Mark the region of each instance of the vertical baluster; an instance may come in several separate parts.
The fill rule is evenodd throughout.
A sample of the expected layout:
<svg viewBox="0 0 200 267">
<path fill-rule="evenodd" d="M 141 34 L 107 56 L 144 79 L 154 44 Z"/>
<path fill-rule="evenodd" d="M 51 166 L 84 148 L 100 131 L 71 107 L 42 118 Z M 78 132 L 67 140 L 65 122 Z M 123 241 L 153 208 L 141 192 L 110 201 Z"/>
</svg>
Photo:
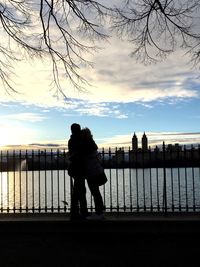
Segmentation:
<svg viewBox="0 0 200 267">
<path fill-rule="evenodd" d="M 57 151 L 57 193 L 58 191 L 57 198 L 58 205 L 57 207 L 59 213 L 60 211 L 60 169 L 59 171 L 60 167 L 60 162 L 59 164 L 60 156 L 58 148 Z"/>
<path fill-rule="evenodd" d="M 35 208 L 34 202 L 35 202 L 34 196 L 35 192 L 33 191 L 35 191 L 34 186 L 34 171 L 35 167 L 34 164 L 35 166 L 34 162 L 35 158 L 34 160 L 34 150 L 32 150 L 32 211 L 34 214 Z"/>
<path fill-rule="evenodd" d="M 45 202 L 45 211 L 46 213 L 48 209 L 47 206 L 47 152 L 45 148 L 44 153 L 44 167 L 45 165 L 44 169 L 45 167 L 44 174 L 44 184 L 45 182 L 44 187 Z"/>
<path fill-rule="evenodd" d="M 157 195 L 156 193 L 157 197 L 157 210 L 160 211 L 160 207 L 159 192 L 159 183 L 158 172 L 158 168 L 156 165 L 156 191 Z M 159 151 L 157 148 L 156 153 L 156 160 L 158 163 L 159 159 Z"/>
<path fill-rule="evenodd" d="M 146 198 L 145 194 L 146 196 L 145 183 L 145 174 L 144 172 L 145 168 L 144 170 L 145 166 L 145 160 L 146 150 L 145 152 L 143 148 L 142 150 L 142 173 L 143 189 L 143 210 L 146 211 Z"/>
<path fill-rule="evenodd" d="M 198 155 L 197 158 L 198 156 L 198 161 L 200 161 L 200 145 L 198 145 Z M 200 165 L 198 169 L 199 171 L 198 179 L 200 180 Z M 198 210 L 199 212 L 200 207 L 200 205 Z M 199 201 L 200 201 L 200 200 L 199 199 Z"/>
<path fill-rule="evenodd" d="M 7 212 L 8 214 L 10 209 L 9 208 L 9 185 L 10 171 L 11 166 L 10 162 L 12 162 L 11 158 L 10 157 L 8 149 L 7 151 L 7 157 L 8 167 L 7 178 L 7 182 L 6 180 L 7 184 Z"/>
<path fill-rule="evenodd" d="M 22 171 L 21 167 L 22 157 L 21 149 L 19 152 L 19 209 L 21 214 L 22 210 L 22 190 L 21 186 L 22 180 L 21 182 L 22 178 Z"/>
<path fill-rule="evenodd" d="M 71 176 L 70 177 L 70 199 L 71 197 L 70 202 L 70 212 L 71 210 L 72 196 L 73 190 L 73 180 Z"/>
<path fill-rule="evenodd" d="M 16 199 L 15 184 L 15 180 L 16 166 L 15 150 L 13 150 L 13 211 L 15 214 L 16 208 Z"/>
<path fill-rule="evenodd" d="M 119 175 L 118 177 L 119 173 L 119 170 L 117 162 L 117 146 L 115 149 L 115 161 L 114 165 L 117 167 L 115 167 L 116 177 L 116 191 L 117 205 L 117 211 L 119 212 L 120 209 L 119 204 Z"/>
<path fill-rule="evenodd" d="M 131 212 L 133 211 L 132 198 L 132 177 L 131 173 L 132 174 L 131 170 L 131 166 L 130 161 L 131 163 L 131 151 L 129 146 L 128 153 L 128 160 L 129 176 L 129 188 L 130 202 L 130 206 L 129 208 Z"/>
<path fill-rule="evenodd" d="M 193 211 L 197 210 L 196 209 L 196 205 L 195 192 L 195 188 L 194 173 L 194 166 L 192 166 L 192 184 L 193 198 Z M 191 155 L 192 165 L 194 161 L 194 148 L 192 144 L 191 147 Z"/>
<path fill-rule="evenodd" d="M 54 191 L 53 182 L 54 182 L 53 175 L 53 171 L 52 166 L 51 168 L 51 210 L 53 214 L 54 210 L 54 200 L 53 189 Z M 51 166 L 53 165 L 53 152 L 51 148 Z"/>
<path fill-rule="evenodd" d="M 137 211 L 138 213 L 140 208 L 139 205 L 139 195 L 138 180 L 138 150 L 136 150 L 135 153 L 135 161 L 136 175 L 136 201 Z"/>
<path fill-rule="evenodd" d="M 117 202 L 117 212 L 121 211 L 120 210 L 119 199 L 119 169 L 117 167 L 117 165 L 115 171 L 116 169 L 116 196 L 117 200 L 116 198 Z"/>
<path fill-rule="evenodd" d="M 26 167 L 26 171 L 25 169 L 26 173 L 26 194 L 25 192 L 26 200 L 26 211 L 28 214 L 28 207 L 29 205 L 28 194 L 29 196 L 28 191 L 28 152 L 26 149 L 25 153 Z"/>
<path fill-rule="evenodd" d="M 122 177 L 123 181 L 122 179 L 123 183 L 123 209 L 125 213 L 126 209 L 126 186 L 125 175 L 125 171 L 124 169 L 125 165 L 125 161 L 124 148 L 122 148 L 121 153 L 123 155 L 119 156 L 122 157 L 122 175 L 123 179 Z"/>
<path fill-rule="evenodd" d="M 188 188 L 187 173 L 187 164 L 186 166 L 187 158 L 187 152 L 185 144 L 184 146 L 184 161 L 185 169 L 184 167 L 185 173 L 185 189 L 186 203 L 186 212 L 188 212 Z"/>
<path fill-rule="evenodd" d="M 177 166 L 178 168 L 178 189 L 179 203 L 179 211 L 181 211 L 181 187 L 180 174 L 180 170 L 179 166 Z M 176 160 L 178 163 L 179 165 L 180 159 L 180 152 L 178 147 L 177 156 L 177 160 Z"/>
<path fill-rule="evenodd" d="M 3 211 L 3 196 L 2 191 L 3 193 L 2 186 L 3 175 L 2 172 L 4 171 L 3 160 L 3 153 L 1 150 L 0 154 L 0 158 L 1 168 L 1 178 L 0 176 L 1 180 L 0 183 L 1 181 L 1 214 Z"/>
<path fill-rule="evenodd" d="M 66 150 L 64 149 L 63 153 L 64 161 L 64 165 L 63 170 L 64 174 L 62 175 L 64 175 L 63 180 L 63 187 L 64 185 L 63 194 L 63 198 L 66 203 L 66 167 L 67 163 L 66 158 Z M 66 212 L 67 208 L 65 204 L 64 207 L 64 212 Z"/>
<path fill-rule="evenodd" d="M 171 191 L 172 205 L 172 211 L 173 213 L 175 209 L 174 202 L 174 181 L 173 176 L 174 178 L 173 173 L 173 167 L 170 167 L 171 179 Z M 172 149 L 172 148 L 173 147 L 168 148 L 170 149 L 169 152 L 170 162 L 172 166 L 173 164 Z"/>
<path fill-rule="evenodd" d="M 89 208 L 92 213 L 94 208 L 93 205 L 93 197 L 90 191 L 90 207 Z"/>
<path fill-rule="evenodd" d="M 105 186 L 106 186 L 104 183 L 103 188 L 103 198 L 104 206 L 104 210 L 106 210 L 106 199 Z M 101 154 L 102 160 L 102 164 L 105 169 L 105 151 L 103 147 L 102 149 L 102 153 Z"/>
<path fill-rule="evenodd" d="M 166 176 L 166 165 L 165 167 L 166 161 L 165 163 L 166 159 L 166 155 L 165 144 L 163 141 L 163 206 L 165 214 L 166 216 L 167 214 L 167 191 Z"/>
<path fill-rule="evenodd" d="M 109 187 L 110 201 L 110 211 L 112 211 L 112 183 L 111 172 L 112 160 L 112 156 L 111 149 L 109 146 L 108 156 L 109 154 L 109 183 L 110 181 Z"/>
<path fill-rule="evenodd" d="M 153 205 L 152 190 L 152 170 L 151 165 L 152 167 L 152 151 L 150 146 L 149 149 L 149 164 L 150 162 L 149 167 L 149 175 L 150 183 L 149 185 L 150 189 L 149 187 L 150 191 L 150 211 L 153 212 Z"/>
<path fill-rule="evenodd" d="M 39 163 L 38 170 L 38 210 L 40 213 L 41 209 L 41 192 L 40 187 L 41 173 L 41 152 L 42 151 L 38 150 L 38 159 Z"/>
</svg>

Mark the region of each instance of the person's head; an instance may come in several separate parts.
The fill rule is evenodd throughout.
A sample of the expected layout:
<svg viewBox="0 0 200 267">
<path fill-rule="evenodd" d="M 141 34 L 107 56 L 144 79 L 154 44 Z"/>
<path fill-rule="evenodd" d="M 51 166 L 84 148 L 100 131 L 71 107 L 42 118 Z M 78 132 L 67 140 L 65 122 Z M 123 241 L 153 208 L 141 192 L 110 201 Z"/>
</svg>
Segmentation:
<svg viewBox="0 0 200 267">
<path fill-rule="evenodd" d="M 81 130 L 81 134 L 83 138 L 84 139 L 93 138 L 93 137 L 89 128 L 86 127 Z"/>
<path fill-rule="evenodd" d="M 79 124 L 75 123 L 74 122 L 71 126 L 71 130 L 72 134 L 80 134 L 81 130 L 81 128 Z"/>
</svg>

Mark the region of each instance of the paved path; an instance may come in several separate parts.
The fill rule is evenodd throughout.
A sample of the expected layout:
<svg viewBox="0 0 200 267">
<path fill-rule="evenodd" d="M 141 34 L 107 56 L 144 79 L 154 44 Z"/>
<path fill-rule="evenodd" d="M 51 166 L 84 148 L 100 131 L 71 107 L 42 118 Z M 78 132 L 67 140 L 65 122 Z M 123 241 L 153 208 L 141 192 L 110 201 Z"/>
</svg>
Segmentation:
<svg viewBox="0 0 200 267">
<path fill-rule="evenodd" d="M 4 215 L 0 214 L 0 241 L 0 266 L 27 267 L 53 266 L 58 267 L 63 266 L 82 267 L 103 267 L 156 266 L 199 266 L 200 254 L 200 215 L 188 214 L 177 214 L 165 216 L 158 214 L 106 214 L 106 219 L 102 222 L 70 222 L 68 215 L 46 215 L 38 214 Z"/>
</svg>

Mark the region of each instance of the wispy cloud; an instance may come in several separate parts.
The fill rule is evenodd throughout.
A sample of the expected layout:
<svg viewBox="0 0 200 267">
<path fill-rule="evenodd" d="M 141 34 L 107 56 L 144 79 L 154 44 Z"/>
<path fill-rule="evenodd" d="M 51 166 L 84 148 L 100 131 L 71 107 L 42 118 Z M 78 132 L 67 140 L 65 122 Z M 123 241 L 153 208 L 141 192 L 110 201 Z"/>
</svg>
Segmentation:
<svg viewBox="0 0 200 267">
<path fill-rule="evenodd" d="M 135 62 L 129 55 L 130 48 L 128 44 L 123 42 L 117 46 L 114 41 L 112 41 L 110 47 L 95 56 L 96 67 L 91 75 L 96 82 L 98 89 L 93 91 L 91 87 L 91 93 L 88 97 L 99 99 L 99 101 L 118 101 L 126 103 L 140 101 L 145 102 L 149 102 L 153 101 L 174 99 L 175 98 L 181 101 L 188 98 L 199 98 L 199 86 L 200 84 L 198 72 L 187 65 L 188 57 L 183 57 L 182 53 L 179 51 L 175 53 L 166 60 L 157 64 L 146 66 Z"/>
<path fill-rule="evenodd" d="M 120 105 L 113 105 L 113 103 L 108 103 L 110 102 L 105 103 L 101 103 L 88 101 L 79 101 L 75 99 L 76 100 L 72 101 L 72 106 L 67 108 L 74 113 L 70 114 L 72 115 L 76 114 L 89 116 L 104 117 L 108 117 L 120 119 L 124 119 L 128 117 L 129 116 L 120 109 Z M 69 116 L 69 112 L 64 115 Z"/>
<path fill-rule="evenodd" d="M 2 114 L 1 119 L 4 119 L 9 120 L 7 119 L 20 121 L 37 122 L 42 121 L 46 119 L 46 117 L 40 114 L 36 113 L 18 113 L 14 114 L 11 114 L 3 115 Z"/>
<path fill-rule="evenodd" d="M 172 144 L 179 143 L 180 145 L 193 144 L 199 144 L 200 142 L 200 133 L 198 132 L 194 133 L 174 132 L 146 132 L 146 133 L 148 140 L 148 144 L 153 147 L 157 146 L 155 145 L 161 146 L 164 141 L 166 145 L 168 144 Z M 98 140 L 100 146 L 103 147 L 131 147 L 131 145 L 133 133 L 125 135 L 116 135 L 112 137 L 100 140 Z M 141 145 L 141 140 L 143 133 L 144 132 L 138 132 L 136 134 L 138 138 L 138 143 L 140 147 Z"/>
<path fill-rule="evenodd" d="M 29 129 L 24 128 L 18 129 L 17 133 L 19 138 L 13 138 L 11 129 L 9 127 L 9 131 L 6 134 L 9 140 L 13 141 L 8 143 L 4 142 L 0 142 L 0 146 L 7 145 L 6 149 L 54 149 L 68 149 L 66 143 L 66 139 L 54 140 L 47 140 L 36 142 L 30 142 L 31 136 L 34 141 L 33 136 L 37 134 L 33 132 Z M 179 143 L 181 145 L 195 145 L 200 143 L 200 132 L 193 133 L 175 132 L 146 132 L 148 140 L 148 145 L 153 148 L 156 146 L 162 146 L 164 141 L 166 145 L 171 144 Z M 98 145 L 99 149 L 103 148 L 115 148 L 124 147 L 125 149 L 131 147 L 132 143 L 132 139 L 133 133 L 123 135 L 115 135 L 111 137 L 107 138 L 99 139 L 94 139 Z M 136 133 L 138 140 L 138 146 L 141 147 L 141 140 L 143 132 Z M 29 138 L 27 139 L 27 135 Z"/>
<path fill-rule="evenodd" d="M 65 91 L 69 99 L 63 99 L 54 94 L 55 90 L 50 90 L 50 79 L 51 65 L 48 61 L 44 62 L 36 60 L 31 63 L 18 62 L 17 73 L 18 79 L 16 84 L 16 88 L 22 94 L 14 95 L 12 99 L 0 90 L 0 100 L 4 105 L 11 100 L 22 103 L 25 105 L 34 105 L 42 108 L 47 111 L 53 108 L 65 110 L 65 116 L 73 116 L 82 115 L 86 116 L 107 117 L 121 119 L 126 119 L 129 115 L 120 104 L 116 109 L 117 103 L 139 103 L 148 109 L 152 108 L 156 101 L 161 103 L 176 104 L 183 101 L 193 99 L 198 99 L 200 96 L 199 90 L 200 86 L 199 76 L 197 72 L 189 67 L 187 63 L 189 58 L 183 57 L 180 51 L 176 52 L 165 61 L 151 66 L 145 66 L 136 62 L 136 61 L 128 55 L 131 50 L 130 44 L 112 38 L 109 44 L 105 44 L 105 48 L 97 54 L 90 58 L 95 64 L 95 68 L 90 70 L 83 68 L 81 71 L 83 76 L 91 82 L 92 87 L 86 87 L 87 91 L 83 92 L 78 91 L 71 87 L 70 83 L 64 78 L 61 81 L 61 85 Z M 5 119 L 14 119 L 23 121 L 36 122 L 41 121 L 46 119 L 45 115 L 46 111 L 41 113 L 24 113 L 3 115 Z"/>
<path fill-rule="evenodd" d="M 81 75 L 91 82 L 92 87 L 86 87 L 86 92 L 76 91 L 64 77 L 61 81 L 61 85 L 69 99 L 76 99 L 97 102 L 122 102 L 126 103 L 139 101 L 146 102 L 156 101 L 162 99 L 176 98 L 180 100 L 190 98 L 199 98 L 199 90 L 200 84 L 198 72 L 190 67 L 187 63 L 188 59 L 181 51 L 177 51 L 166 60 L 157 64 L 146 66 L 137 62 L 129 56 L 131 49 L 130 44 L 112 38 L 109 44 L 105 44 L 104 49 L 90 58 L 95 64 L 94 69 L 81 69 Z M 18 78 L 16 88 L 22 94 L 15 95 L 13 100 L 29 103 L 46 107 L 54 107 L 59 106 L 67 109 L 70 108 L 63 99 L 59 99 L 54 93 L 54 90 L 50 90 L 50 79 L 51 65 L 48 61 L 42 62 L 36 60 L 31 64 L 18 62 L 17 74 Z M 1 101 L 10 101 L 10 97 L 6 96 L 1 90 Z"/>
</svg>

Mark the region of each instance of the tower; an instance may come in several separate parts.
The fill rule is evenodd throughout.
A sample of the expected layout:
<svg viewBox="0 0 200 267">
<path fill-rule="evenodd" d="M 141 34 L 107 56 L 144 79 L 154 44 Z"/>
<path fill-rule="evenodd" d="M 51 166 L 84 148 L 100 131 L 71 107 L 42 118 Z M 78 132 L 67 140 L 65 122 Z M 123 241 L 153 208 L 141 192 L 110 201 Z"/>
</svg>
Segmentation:
<svg viewBox="0 0 200 267">
<path fill-rule="evenodd" d="M 137 151 L 138 149 L 138 139 L 135 133 L 134 134 L 132 138 L 132 149 L 133 151 Z"/>
<path fill-rule="evenodd" d="M 143 151 L 147 151 L 148 149 L 148 140 L 146 135 L 144 131 L 144 133 L 142 137 L 142 149 Z"/>
</svg>

